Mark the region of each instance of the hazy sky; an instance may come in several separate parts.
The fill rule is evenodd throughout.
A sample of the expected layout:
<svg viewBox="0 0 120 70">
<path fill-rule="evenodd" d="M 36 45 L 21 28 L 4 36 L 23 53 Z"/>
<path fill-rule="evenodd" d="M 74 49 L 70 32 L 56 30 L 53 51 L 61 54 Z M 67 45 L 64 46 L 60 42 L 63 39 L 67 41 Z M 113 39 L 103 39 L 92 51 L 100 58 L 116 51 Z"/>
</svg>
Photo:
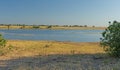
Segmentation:
<svg viewBox="0 0 120 70">
<path fill-rule="evenodd" d="M 0 0 L 0 24 L 48 24 L 65 25 L 69 24 L 70 25 L 91 25 L 100 26 L 104 26 L 108 25 L 108 21 L 113 21 L 115 20 L 120 21 L 120 0 Z"/>
</svg>

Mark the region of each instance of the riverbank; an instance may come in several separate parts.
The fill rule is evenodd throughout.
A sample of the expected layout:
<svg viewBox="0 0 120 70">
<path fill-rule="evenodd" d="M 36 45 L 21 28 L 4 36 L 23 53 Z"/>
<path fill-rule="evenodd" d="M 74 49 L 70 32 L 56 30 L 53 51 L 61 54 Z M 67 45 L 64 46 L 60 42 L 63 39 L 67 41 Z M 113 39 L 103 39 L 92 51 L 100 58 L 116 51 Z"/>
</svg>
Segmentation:
<svg viewBox="0 0 120 70">
<path fill-rule="evenodd" d="M 50 70 L 111 70 L 115 69 L 119 70 L 120 69 L 119 67 L 120 63 L 120 59 L 112 58 L 107 56 L 104 52 L 102 48 L 100 47 L 99 42 L 69 42 L 51 41 L 35 41 L 17 40 L 8 40 L 6 47 L 0 49 L 2 49 L 6 51 L 6 52 L 0 56 L 0 70 L 10 70 L 8 69 L 15 70 Z"/>
</svg>

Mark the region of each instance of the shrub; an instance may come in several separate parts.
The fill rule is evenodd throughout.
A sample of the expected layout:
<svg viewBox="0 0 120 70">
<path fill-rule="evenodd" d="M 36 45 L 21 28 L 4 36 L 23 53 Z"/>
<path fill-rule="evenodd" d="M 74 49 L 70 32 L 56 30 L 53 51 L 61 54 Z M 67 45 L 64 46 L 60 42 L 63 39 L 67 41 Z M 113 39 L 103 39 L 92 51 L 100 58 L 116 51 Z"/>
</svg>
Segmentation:
<svg viewBox="0 0 120 70">
<path fill-rule="evenodd" d="M 46 48 L 50 47 L 51 46 L 47 44 L 43 47 Z"/>
<path fill-rule="evenodd" d="M 0 56 L 4 55 L 5 53 L 1 48 L 0 51 Z"/>
<path fill-rule="evenodd" d="M 39 26 L 33 26 L 34 29 L 39 29 Z"/>
<path fill-rule="evenodd" d="M 75 54 L 75 50 L 71 50 L 71 54 Z"/>
<path fill-rule="evenodd" d="M 8 50 L 10 50 L 14 49 L 14 46 L 10 45 L 8 46 Z"/>
<path fill-rule="evenodd" d="M 108 54 L 116 57 L 120 57 L 120 23 L 116 21 L 113 22 L 113 23 L 108 26 L 102 34 L 103 38 L 101 38 L 101 42 L 100 43 L 101 45 Z M 110 23 L 110 22 L 109 21 L 109 23 Z"/>
<path fill-rule="evenodd" d="M 53 27 L 51 25 L 47 27 L 48 29 Z"/>
<path fill-rule="evenodd" d="M 6 45 L 6 41 L 0 33 L 0 46 L 3 47 Z"/>
<path fill-rule="evenodd" d="M 87 25 L 84 25 L 84 27 L 87 27 Z"/>
</svg>

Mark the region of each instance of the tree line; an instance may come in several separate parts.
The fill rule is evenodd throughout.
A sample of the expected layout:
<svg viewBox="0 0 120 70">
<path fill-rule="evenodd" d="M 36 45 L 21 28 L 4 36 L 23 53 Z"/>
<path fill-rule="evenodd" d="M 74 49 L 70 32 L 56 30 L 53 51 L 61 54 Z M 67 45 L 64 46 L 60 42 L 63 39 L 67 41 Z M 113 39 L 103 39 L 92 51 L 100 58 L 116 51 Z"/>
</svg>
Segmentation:
<svg viewBox="0 0 120 70">
<path fill-rule="evenodd" d="M 89 27 L 86 25 L 39 25 L 31 24 L 33 25 L 28 24 L 30 25 L 26 24 L 0 24 L 0 26 L 48 26 L 59 27 L 59 26 L 66 27 Z M 94 25 L 91 27 L 96 27 Z"/>
</svg>

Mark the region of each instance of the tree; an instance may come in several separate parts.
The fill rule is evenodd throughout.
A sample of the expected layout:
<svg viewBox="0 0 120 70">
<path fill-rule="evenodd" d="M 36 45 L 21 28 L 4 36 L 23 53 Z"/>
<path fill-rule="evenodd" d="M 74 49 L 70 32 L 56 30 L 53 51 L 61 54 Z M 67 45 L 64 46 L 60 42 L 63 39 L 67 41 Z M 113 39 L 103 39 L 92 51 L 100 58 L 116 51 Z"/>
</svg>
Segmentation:
<svg viewBox="0 0 120 70">
<path fill-rule="evenodd" d="M 0 33 L 0 47 L 4 46 L 3 47 L 6 45 L 6 41 Z"/>
<path fill-rule="evenodd" d="M 96 26 L 93 25 L 92 27 L 94 28 Z"/>
<path fill-rule="evenodd" d="M 87 25 L 84 25 L 84 27 L 87 27 Z"/>
<path fill-rule="evenodd" d="M 10 24 L 6 25 L 8 26 L 8 31 L 10 27 Z"/>
<path fill-rule="evenodd" d="M 115 21 L 111 24 L 110 24 L 102 34 L 103 38 L 101 38 L 101 42 L 100 43 L 101 45 L 108 54 L 112 56 L 119 57 L 120 57 L 120 23 L 116 21 Z"/>
<path fill-rule="evenodd" d="M 25 24 L 23 24 L 22 27 L 23 30 L 25 28 Z"/>
</svg>

